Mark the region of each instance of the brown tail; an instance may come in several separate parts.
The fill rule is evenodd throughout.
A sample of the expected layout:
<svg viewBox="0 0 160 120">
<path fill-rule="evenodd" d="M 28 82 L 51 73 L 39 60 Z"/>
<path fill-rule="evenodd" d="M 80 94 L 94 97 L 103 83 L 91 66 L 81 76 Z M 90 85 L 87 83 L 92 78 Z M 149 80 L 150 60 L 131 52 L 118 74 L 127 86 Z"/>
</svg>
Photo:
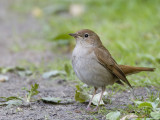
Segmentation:
<svg viewBox="0 0 160 120">
<path fill-rule="evenodd" d="M 122 70 L 126 76 L 127 75 L 128 75 L 136 73 L 143 71 L 153 71 L 156 69 L 154 68 L 140 67 L 136 67 L 125 65 L 119 65 Z"/>
</svg>

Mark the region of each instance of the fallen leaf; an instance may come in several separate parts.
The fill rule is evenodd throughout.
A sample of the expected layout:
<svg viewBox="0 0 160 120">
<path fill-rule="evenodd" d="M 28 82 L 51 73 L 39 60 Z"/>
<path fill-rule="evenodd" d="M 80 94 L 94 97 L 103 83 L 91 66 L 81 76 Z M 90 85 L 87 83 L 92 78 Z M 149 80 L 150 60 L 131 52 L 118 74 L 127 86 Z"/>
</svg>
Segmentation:
<svg viewBox="0 0 160 120">
<path fill-rule="evenodd" d="M 63 100 L 60 98 L 49 97 L 46 97 L 42 98 L 42 101 L 55 103 L 59 103 Z"/>
<path fill-rule="evenodd" d="M 22 101 L 20 100 L 10 100 L 4 103 L 8 106 L 6 107 L 11 107 L 13 105 L 17 106 L 22 105 Z"/>
<path fill-rule="evenodd" d="M 25 71 L 25 68 L 18 66 L 14 66 L 16 67 L 4 67 L 0 68 L 0 72 L 4 74 L 8 72 L 22 71 Z"/>
<path fill-rule="evenodd" d="M 0 75 L 0 82 L 5 82 L 9 80 L 9 77 L 5 75 Z"/>
<path fill-rule="evenodd" d="M 0 97 L 1 98 L 0 102 L 6 102 L 10 100 L 22 100 L 20 97 L 12 96 L 8 97 Z"/>
<path fill-rule="evenodd" d="M 100 99 L 101 93 L 97 93 L 99 94 L 95 94 L 95 96 L 93 98 L 92 103 L 97 106 Z M 105 91 L 103 94 L 103 96 L 108 96 L 108 93 Z M 100 102 L 100 105 L 104 105 L 104 103 L 102 99 Z M 89 95 L 90 99 L 91 99 L 93 95 Z"/>
<path fill-rule="evenodd" d="M 83 103 L 81 102 L 86 102 L 86 101 L 91 99 L 92 97 L 92 95 L 87 94 L 87 92 L 82 89 L 84 88 L 82 88 L 78 85 L 76 85 L 77 90 L 76 91 L 75 96 L 75 100 L 80 102 Z M 94 96 L 92 101 L 93 105 L 98 105 L 98 104 L 100 97 L 101 93 L 97 93 L 99 94 L 95 94 L 95 96 Z M 106 96 L 109 94 L 106 92 L 104 92 L 103 95 Z M 103 105 L 104 104 L 103 100 L 101 100 L 100 105 Z"/>
<path fill-rule="evenodd" d="M 22 77 L 28 76 L 32 75 L 32 71 L 26 70 L 24 71 L 18 71 L 18 75 Z"/>
<path fill-rule="evenodd" d="M 106 115 L 106 120 L 118 120 L 118 119 L 120 116 L 120 112 L 118 111 L 114 111 L 116 112 L 111 112 Z"/>
<path fill-rule="evenodd" d="M 126 115 L 119 120 L 126 120 L 131 119 L 139 117 L 138 116 L 134 114 L 128 114 L 130 115 Z"/>
<path fill-rule="evenodd" d="M 45 97 L 41 99 L 42 101 L 50 103 L 59 104 L 59 103 L 62 104 L 67 104 L 72 103 L 74 102 L 70 99 L 66 99 L 68 100 L 57 97 Z"/>
<path fill-rule="evenodd" d="M 156 112 L 152 112 L 150 113 L 151 117 L 157 120 L 159 120 L 160 118 L 160 111 L 154 111 Z"/>
<path fill-rule="evenodd" d="M 1 73 L 3 73 L 4 74 L 8 72 L 12 72 L 14 68 L 15 67 L 7 67 L 5 68 L 1 68 Z"/>
<path fill-rule="evenodd" d="M 148 102 L 151 103 L 151 104 L 154 110 L 155 109 L 156 109 L 160 103 L 160 99 L 158 97 L 154 102 Z"/>
<path fill-rule="evenodd" d="M 14 96 L 10 96 L 12 97 L 0 97 L 1 98 L 0 102 L 0 106 L 5 105 L 7 105 L 7 107 L 11 107 L 13 105 L 17 106 L 22 105 L 22 99 L 18 97 Z"/>
<path fill-rule="evenodd" d="M 47 72 L 42 75 L 43 78 L 46 79 L 53 77 L 55 77 L 61 75 L 65 75 L 67 74 L 63 71 L 54 70 L 54 71 Z"/>
</svg>

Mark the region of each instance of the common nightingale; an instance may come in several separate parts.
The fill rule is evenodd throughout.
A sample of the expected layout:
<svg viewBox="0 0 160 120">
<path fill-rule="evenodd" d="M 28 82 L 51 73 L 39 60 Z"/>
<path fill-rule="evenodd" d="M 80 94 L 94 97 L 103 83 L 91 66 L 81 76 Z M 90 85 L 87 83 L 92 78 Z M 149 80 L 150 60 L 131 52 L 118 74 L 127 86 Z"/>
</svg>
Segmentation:
<svg viewBox="0 0 160 120">
<path fill-rule="evenodd" d="M 136 73 L 143 71 L 154 71 L 154 68 L 140 67 L 136 67 L 125 65 L 120 65 L 114 60 L 109 52 L 103 45 L 99 37 L 96 33 L 91 30 L 87 29 L 83 29 L 75 33 L 70 33 L 69 35 L 73 36 L 76 40 L 76 45 L 73 51 L 72 56 L 72 65 L 75 73 L 80 80 L 86 84 L 90 86 L 94 86 L 95 89 L 92 97 L 86 109 L 91 110 L 90 106 L 93 98 L 96 93 L 96 92 L 99 87 L 102 89 L 100 98 L 98 104 L 98 106 L 93 110 L 97 110 L 101 100 L 104 92 L 107 85 L 112 85 L 115 83 L 121 84 L 126 83 L 129 87 L 133 88 L 129 82 L 126 77 L 126 75 L 128 75 Z"/>
</svg>

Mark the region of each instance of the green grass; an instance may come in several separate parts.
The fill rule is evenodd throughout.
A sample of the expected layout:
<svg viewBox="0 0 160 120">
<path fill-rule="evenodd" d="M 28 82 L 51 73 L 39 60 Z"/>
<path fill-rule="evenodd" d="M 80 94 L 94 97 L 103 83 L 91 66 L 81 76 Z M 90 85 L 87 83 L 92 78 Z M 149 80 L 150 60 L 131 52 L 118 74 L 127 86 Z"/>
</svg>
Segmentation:
<svg viewBox="0 0 160 120">
<path fill-rule="evenodd" d="M 159 86 L 160 84 L 159 74 L 160 70 L 160 21 L 160 10 L 159 6 L 160 2 L 159 0 L 115 0 L 101 0 L 103 1 L 89 0 L 76 1 L 70 0 L 64 0 L 60 1 L 56 0 L 39 0 L 35 1 L 31 0 L 26 0 L 28 1 L 24 1 L 13 3 L 10 8 L 22 14 L 27 13 L 31 13 L 34 9 L 36 7 L 40 8 L 43 12 L 43 14 L 38 20 L 42 22 L 42 26 L 45 40 L 49 40 L 53 42 L 58 43 L 59 40 L 55 40 L 57 35 L 67 34 L 60 39 L 60 43 L 63 43 L 61 47 L 63 46 L 72 47 L 67 43 L 63 41 L 69 41 L 69 44 L 74 44 L 74 40 L 70 37 L 66 37 L 68 33 L 73 32 L 86 28 L 94 30 L 100 37 L 102 41 L 107 48 L 115 59 L 119 64 L 124 64 L 136 66 L 142 66 L 155 67 L 156 71 L 152 73 L 142 73 L 128 77 L 132 85 L 137 86 L 143 86 L 150 85 Z M 85 6 L 85 11 L 82 15 L 75 17 L 69 15 L 69 6 L 74 3 L 79 4 Z M 49 66 L 53 66 L 52 68 L 58 68 L 54 66 L 62 66 L 62 63 L 56 63 Z"/>
</svg>

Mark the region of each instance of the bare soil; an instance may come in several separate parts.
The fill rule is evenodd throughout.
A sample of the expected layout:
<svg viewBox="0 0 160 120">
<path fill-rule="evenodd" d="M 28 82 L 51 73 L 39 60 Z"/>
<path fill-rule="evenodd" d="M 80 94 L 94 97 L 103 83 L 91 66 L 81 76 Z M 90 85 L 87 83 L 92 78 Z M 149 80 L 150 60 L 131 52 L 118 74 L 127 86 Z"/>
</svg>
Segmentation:
<svg viewBox="0 0 160 120">
<path fill-rule="evenodd" d="M 48 120 L 46 119 L 53 120 L 91 120 L 95 118 L 100 120 L 105 119 L 105 115 L 101 114 L 91 114 L 86 112 L 85 109 L 88 103 L 79 103 L 74 100 L 75 88 L 73 83 L 61 80 L 45 80 L 38 76 L 37 79 L 29 80 L 25 77 L 21 77 L 14 73 L 8 73 L 5 75 L 9 76 L 9 80 L 5 82 L 0 82 L 0 96 L 6 97 L 13 96 L 25 96 L 26 92 L 22 90 L 23 86 L 29 88 L 31 84 L 35 82 L 39 84 L 39 89 L 40 93 L 36 96 L 37 100 L 38 98 L 50 96 L 63 98 L 66 99 L 72 99 L 74 103 L 68 104 L 51 104 L 45 103 L 41 101 L 32 102 L 30 105 L 17 107 L 15 106 L 8 108 L 5 106 L 0 106 L 0 120 Z M 10 66 L 14 66 L 18 65 L 20 60 L 25 60 L 38 65 L 42 62 L 42 60 L 46 62 L 53 61 L 56 56 L 53 52 L 48 49 L 44 51 L 40 51 L 29 49 L 28 50 L 26 46 L 37 44 L 40 42 L 44 42 L 41 37 L 41 23 L 30 14 L 26 15 L 20 14 L 10 11 L 9 6 L 13 3 L 6 0 L 1 0 L 0 3 L 0 65 L 5 67 Z M 108 98 L 112 102 L 105 104 L 105 108 L 109 110 L 120 109 L 125 109 L 128 104 L 133 104 L 130 98 L 131 94 L 129 90 L 122 92 L 118 92 Z M 148 96 L 146 88 L 138 87 L 140 88 L 134 88 L 134 92 L 136 97 L 140 97 L 147 98 Z M 22 50 L 15 52 L 12 50 L 13 46 L 17 45 L 21 46 Z M 24 38 L 25 34 L 36 33 L 36 35 Z M 147 88 L 156 93 L 155 87 L 149 87 Z M 47 40 L 43 45 L 48 45 Z M 113 91 L 109 90 L 107 91 L 110 93 Z"/>
</svg>

